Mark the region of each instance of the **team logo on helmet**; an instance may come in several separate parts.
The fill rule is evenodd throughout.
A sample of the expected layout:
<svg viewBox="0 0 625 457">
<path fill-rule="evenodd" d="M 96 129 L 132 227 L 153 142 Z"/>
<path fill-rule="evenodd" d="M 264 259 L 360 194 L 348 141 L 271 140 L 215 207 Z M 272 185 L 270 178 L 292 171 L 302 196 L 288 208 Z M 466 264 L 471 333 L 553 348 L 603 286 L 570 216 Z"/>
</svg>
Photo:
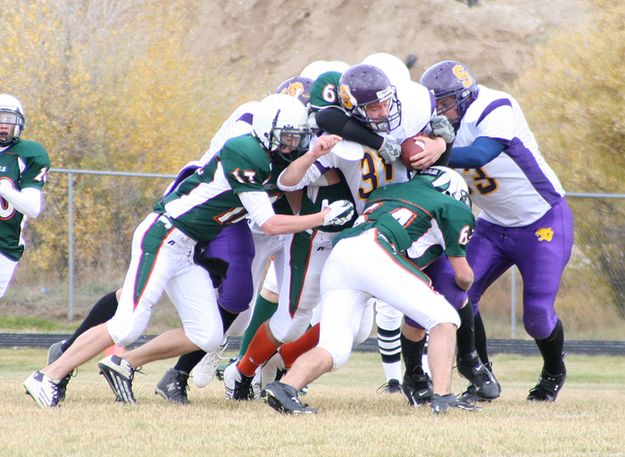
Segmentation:
<svg viewBox="0 0 625 457">
<path fill-rule="evenodd" d="M 291 96 L 292 97 L 299 97 L 303 94 L 305 93 L 304 85 L 299 81 L 296 81 L 291 83 L 280 91 L 279 93 Z"/>
<path fill-rule="evenodd" d="M 339 87 L 339 95 L 341 104 L 345 109 L 350 110 L 354 109 L 357 103 L 357 101 L 351 93 L 349 86 L 345 84 L 341 84 Z"/>
</svg>

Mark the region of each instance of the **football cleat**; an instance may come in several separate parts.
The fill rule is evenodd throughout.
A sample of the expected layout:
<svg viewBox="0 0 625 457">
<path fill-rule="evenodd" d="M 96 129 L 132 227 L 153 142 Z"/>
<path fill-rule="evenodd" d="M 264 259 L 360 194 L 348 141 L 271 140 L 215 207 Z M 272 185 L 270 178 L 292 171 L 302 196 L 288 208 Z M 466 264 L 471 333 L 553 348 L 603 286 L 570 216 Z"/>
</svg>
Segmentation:
<svg viewBox="0 0 625 457">
<path fill-rule="evenodd" d="M 242 375 L 238 369 L 236 363 L 233 363 L 226 368 L 224 372 L 223 379 L 225 386 L 226 394 L 225 392 L 226 399 L 244 401 L 256 399 L 253 386 L 254 377 Z"/>
<path fill-rule="evenodd" d="M 169 402 L 184 405 L 190 404 L 187 394 L 187 390 L 189 389 L 188 382 L 189 374 L 174 368 L 169 368 L 155 387 L 155 394 L 159 395 Z"/>
<path fill-rule="evenodd" d="M 279 382 L 274 382 L 267 385 L 267 386 L 263 392 L 263 396 L 270 407 L 282 414 L 290 414 L 294 415 L 301 414 L 313 414 L 318 413 L 316 409 L 310 407 L 299 399 L 297 389 L 287 384 Z"/>
<path fill-rule="evenodd" d="M 484 398 L 478 391 L 476 385 L 471 384 L 467 387 L 466 391 L 459 395 L 458 398 L 463 401 L 473 404 L 477 402 L 489 402 L 494 399 Z M 492 370 L 492 364 L 489 363 L 485 365 L 494 378 L 494 374 Z M 501 388 L 498 381 L 495 379 L 501 392 Z"/>
<path fill-rule="evenodd" d="M 478 411 L 482 409 L 478 406 L 472 405 L 461 400 L 460 400 L 450 393 L 445 395 L 435 394 L 432 395 L 431 404 L 432 411 L 434 414 L 438 414 L 447 412 L 449 408 L 456 408 L 469 411 Z"/>
<path fill-rule="evenodd" d="M 63 351 L 62 347 L 66 340 L 61 340 L 51 345 L 49 348 L 47 356 L 47 364 L 49 365 L 56 361 L 62 355 L 64 351 Z"/>
<path fill-rule="evenodd" d="M 207 353 L 193 369 L 191 372 L 191 376 L 193 380 L 194 385 L 199 388 L 203 388 L 209 384 L 215 376 L 218 364 L 224 359 L 223 354 L 228 345 L 228 339 L 226 337 L 220 346 L 212 352 Z"/>
<path fill-rule="evenodd" d="M 36 371 L 24 381 L 23 385 L 26 389 L 26 393 L 42 408 L 58 407 L 59 401 L 58 381 L 55 381 L 39 371 Z"/>
<path fill-rule="evenodd" d="M 103 359 L 98 363 L 98 367 L 116 396 L 116 401 L 132 404 L 137 404 L 132 390 L 132 384 L 134 375 L 137 370 L 131 366 L 129 362 L 116 355 L 111 355 Z"/>
<path fill-rule="evenodd" d="M 401 392 L 408 402 L 409 406 L 417 407 L 430 402 L 432 398 L 432 384 L 428 375 L 418 366 L 417 371 L 410 374 L 406 372 L 404 375 L 403 382 L 401 385 Z"/>
<path fill-rule="evenodd" d="M 537 385 L 529 391 L 527 398 L 530 401 L 548 401 L 552 402 L 555 401 L 567 377 L 566 369 L 564 368 L 563 372 L 555 375 L 548 372 L 543 368 Z"/>
<path fill-rule="evenodd" d="M 219 365 L 216 369 L 215 372 L 215 376 L 218 380 L 223 381 L 224 377 L 223 376 L 224 373 L 226 368 L 233 363 L 235 364 L 241 359 L 237 356 L 233 356 L 235 357 L 230 358 L 226 364 Z"/>
<path fill-rule="evenodd" d="M 390 394 L 394 394 L 403 392 L 402 391 L 402 387 L 400 383 L 397 379 L 390 379 L 388 382 L 380 386 L 376 391 L 379 394 L 385 393 Z"/>
<path fill-rule="evenodd" d="M 47 358 L 47 364 L 49 365 L 56 361 L 64 353 L 62 347 L 66 340 L 62 340 L 51 345 L 48 351 Z M 74 370 L 67 375 L 58 382 L 59 401 L 63 401 L 65 399 L 67 386 L 72 377 L 77 372 Z"/>
<path fill-rule="evenodd" d="M 461 356 L 457 355 L 457 368 L 459 373 L 468 380 L 475 388 L 475 393 L 484 400 L 492 400 L 498 398 L 501 392 L 501 387 L 492 373 L 485 364 L 483 364 L 476 350 Z"/>
</svg>

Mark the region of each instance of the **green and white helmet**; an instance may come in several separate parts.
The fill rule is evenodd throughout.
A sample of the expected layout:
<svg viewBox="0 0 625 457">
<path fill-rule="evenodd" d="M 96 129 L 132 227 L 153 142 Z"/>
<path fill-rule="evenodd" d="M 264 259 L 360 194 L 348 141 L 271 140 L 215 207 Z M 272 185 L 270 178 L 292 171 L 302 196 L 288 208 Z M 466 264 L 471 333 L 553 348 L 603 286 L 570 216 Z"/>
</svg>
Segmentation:
<svg viewBox="0 0 625 457">
<path fill-rule="evenodd" d="M 469 194 L 468 185 L 462 176 L 457 172 L 450 168 L 442 166 L 434 166 L 420 171 L 419 174 L 428 176 L 432 179 L 431 184 L 436 190 L 466 204 L 470 208 L 473 206 Z"/>
<path fill-rule="evenodd" d="M 20 136 L 24 128 L 25 124 L 24 110 L 20 102 L 13 96 L 6 94 L 0 94 L 0 124 L 8 124 L 14 126 L 12 132 L 0 131 L 0 146 L 7 146 L 15 142 Z"/>
</svg>

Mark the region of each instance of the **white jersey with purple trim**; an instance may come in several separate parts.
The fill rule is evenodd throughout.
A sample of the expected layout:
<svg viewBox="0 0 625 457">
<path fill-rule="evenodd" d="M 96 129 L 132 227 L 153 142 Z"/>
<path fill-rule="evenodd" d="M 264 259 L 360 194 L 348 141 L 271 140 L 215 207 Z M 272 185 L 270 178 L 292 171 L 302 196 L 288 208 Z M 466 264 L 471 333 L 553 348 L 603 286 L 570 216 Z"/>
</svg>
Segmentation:
<svg viewBox="0 0 625 457">
<path fill-rule="evenodd" d="M 247 102 L 241 105 L 232 113 L 215 134 L 211 140 L 208 151 L 203 155 L 199 162 L 204 165 L 220 150 L 228 139 L 246 134 L 252 134 L 252 121 L 254 109 L 259 105 L 258 101 Z"/>
<path fill-rule="evenodd" d="M 409 170 L 398 160 L 390 164 L 385 164 L 377 151 L 362 145 L 363 155 L 359 161 L 346 159 L 332 152 L 318 159 L 316 163 L 319 172 L 323 173 L 329 169 L 335 168 L 340 170 L 343 174 L 354 199 L 356 211 L 360 214 L 370 193 L 377 189 L 392 183 L 407 182 L 411 174 Z M 407 81 L 397 87 L 397 94 L 402 106 L 401 124 L 387 135 L 391 136 L 399 143 L 412 136 L 429 128 L 429 122 L 435 111 L 435 100 L 429 91 L 423 86 L 412 81 Z M 313 181 L 319 176 L 315 173 Z M 302 185 L 312 184 L 308 182 Z"/>
<path fill-rule="evenodd" d="M 507 93 L 490 89 L 480 85 L 478 97 L 469 107 L 463 118 L 453 147 L 468 147 L 479 137 L 492 138 L 506 145 L 503 151 L 494 159 L 480 168 L 461 170 L 471 190 L 471 199 L 482 211 L 479 217 L 498 225 L 510 227 L 520 227 L 529 225 L 543 216 L 565 193 L 555 173 L 546 162 L 539 149 L 536 141 L 516 100 Z"/>
</svg>

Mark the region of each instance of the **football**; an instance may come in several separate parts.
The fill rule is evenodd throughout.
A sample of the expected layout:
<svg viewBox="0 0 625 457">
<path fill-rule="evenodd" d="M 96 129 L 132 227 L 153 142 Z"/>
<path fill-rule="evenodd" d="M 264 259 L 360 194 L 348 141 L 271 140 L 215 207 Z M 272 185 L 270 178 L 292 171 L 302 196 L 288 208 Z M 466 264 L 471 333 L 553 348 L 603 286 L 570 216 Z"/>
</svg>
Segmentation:
<svg viewBox="0 0 625 457">
<path fill-rule="evenodd" d="M 411 163 L 410 158 L 417 153 L 422 152 L 425 148 L 425 143 L 414 136 L 408 138 L 402 142 L 401 147 L 401 152 L 400 159 L 403 164 L 408 168 L 412 168 L 410 164 Z"/>
</svg>

